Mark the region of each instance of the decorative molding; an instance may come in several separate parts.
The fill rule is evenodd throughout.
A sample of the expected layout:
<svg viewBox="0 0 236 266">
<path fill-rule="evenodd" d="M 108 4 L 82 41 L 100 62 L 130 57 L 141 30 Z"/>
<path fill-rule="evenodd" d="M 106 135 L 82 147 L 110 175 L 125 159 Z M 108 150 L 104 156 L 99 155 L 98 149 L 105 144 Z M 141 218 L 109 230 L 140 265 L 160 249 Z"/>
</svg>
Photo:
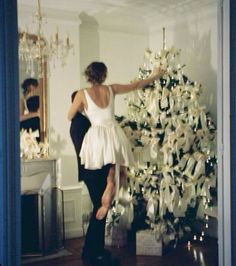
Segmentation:
<svg viewBox="0 0 236 266">
<path fill-rule="evenodd" d="M 56 158 L 45 158 L 43 159 L 37 159 L 25 160 L 21 160 L 21 176 L 23 177 L 35 176 L 35 175 L 44 173 L 46 174 L 50 174 L 53 183 L 52 184 L 53 187 L 57 187 L 58 179 L 57 165 L 58 161 Z"/>
<path fill-rule="evenodd" d="M 81 21 L 79 17 L 79 13 L 74 11 L 67 11 L 54 8 L 42 8 L 42 13 L 47 17 L 47 21 L 50 22 L 57 22 L 61 23 L 63 20 L 63 23 L 68 24 L 75 24 L 80 25 L 81 23 Z M 34 14 L 36 7 L 31 5 L 25 5 L 19 4 L 18 7 L 18 14 L 19 18 L 27 16 L 31 17 Z"/>
<path fill-rule="evenodd" d="M 76 222 L 76 203 L 75 199 L 70 199 L 72 200 L 64 200 L 64 218 L 65 216 L 64 221 L 66 223 L 71 223 Z"/>
<path fill-rule="evenodd" d="M 153 17 L 148 19 L 147 23 L 149 24 L 150 32 L 152 34 L 158 32 L 162 32 L 163 27 L 167 28 L 166 29 L 175 27 L 179 24 L 186 23 L 186 18 L 189 24 L 190 23 L 196 21 L 196 15 L 199 14 L 198 18 L 202 20 L 206 19 L 213 18 L 217 21 L 217 4 L 215 0 L 212 0 L 212 1 L 205 2 L 207 3 L 201 5 L 197 8 L 190 12 L 189 11 L 183 12 L 182 12 L 181 16 L 177 16 L 173 14 L 168 15 L 168 17 L 165 17 L 162 13 L 159 17 L 157 14 Z"/>
<path fill-rule="evenodd" d="M 67 230 L 66 231 L 65 239 L 71 239 L 80 237 L 84 236 L 83 230 L 82 227 L 77 227 L 79 228 L 71 228 Z"/>
<path fill-rule="evenodd" d="M 83 235 L 82 222 L 82 187 L 79 183 L 79 185 L 73 186 L 65 186 L 61 188 L 63 192 L 64 206 L 64 213 L 65 233 L 65 238 L 67 239 L 79 237 Z"/>
<path fill-rule="evenodd" d="M 80 183 L 76 185 L 64 186 L 66 185 L 62 186 L 61 185 L 61 189 L 64 191 L 70 191 L 83 189 L 82 184 Z"/>
<path fill-rule="evenodd" d="M 77 21 L 82 14 L 97 20 L 100 29 L 105 31 L 124 31 L 128 33 L 139 33 L 139 34 L 147 32 L 149 27 L 152 31 L 156 28 L 163 27 L 162 22 L 170 20 L 175 17 L 178 12 L 184 19 L 187 13 L 191 14 L 197 11 L 201 12 L 210 6 L 217 5 L 217 0 L 184 0 L 176 1 L 168 0 L 164 1 L 160 0 L 151 0 L 145 3 L 138 0 L 122 1 L 118 3 L 117 1 L 109 1 L 104 0 L 98 1 L 94 0 L 86 1 L 71 1 L 70 5 L 66 5 L 62 1 L 61 3 L 52 0 L 45 2 L 43 10 L 47 17 L 67 21 Z M 34 9 L 34 5 L 28 0 L 26 5 L 22 3 L 24 1 L 19 1 L 19 15 L 23 12 L 28 15 Z M 130 10 L 132 10 L 132 17 L 130 11 Z"/>
</svg>

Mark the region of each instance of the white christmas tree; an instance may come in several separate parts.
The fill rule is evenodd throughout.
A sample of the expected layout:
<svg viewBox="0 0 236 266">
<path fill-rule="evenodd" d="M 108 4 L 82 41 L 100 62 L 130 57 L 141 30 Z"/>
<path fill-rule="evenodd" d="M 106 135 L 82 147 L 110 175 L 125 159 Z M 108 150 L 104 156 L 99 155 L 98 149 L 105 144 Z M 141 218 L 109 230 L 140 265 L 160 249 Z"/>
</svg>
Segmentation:
<svg viewBox="0 0 236 266">
<path fill-rule="evenodd" d="M 166 243 L 181 238 L 185 231 L 190 231 L 193 218 L 204 218 L 199 210 L 210 207 L 214 200 L 211 193 L 215 191 L 216 181 L 216 129 L 210 115 L 206 111 L 206 107 L 200 104 L 199 97 L 203 87 L 195 82 L 190 81 L 183 71 L 184 65 L 180 64 L 180 50 L 172 49 L 163 49 L 157 54 L 149 50 L 145 50 L 144 63 L 139 70 L 139 79 L 143 79 L 150 74 L 154 66 L 161 66 L 166 68 L 167 72 L 160 80 L 154 82 L 143 89 L 132 92 L 127 100 L 128 104 L 128 117 L 117 117 L 117 119 L 133 144 L 133 149 L 136 160 L 136 165 L 128 170 L 130 193 L 133 197 L 136 214 L 145 206 L 146 212 L 143 218 L 150 228 L 154 230 L 157 238 L 162 240 Z"/>
</svg>

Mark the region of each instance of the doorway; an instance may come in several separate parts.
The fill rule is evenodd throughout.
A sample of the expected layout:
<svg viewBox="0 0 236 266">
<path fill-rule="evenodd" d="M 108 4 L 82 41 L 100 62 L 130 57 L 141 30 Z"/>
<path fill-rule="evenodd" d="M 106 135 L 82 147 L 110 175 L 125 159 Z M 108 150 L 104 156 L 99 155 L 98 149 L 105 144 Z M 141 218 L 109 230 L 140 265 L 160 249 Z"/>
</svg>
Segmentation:
<svg viewBox="0 0 236 266">
<path fill-rule="evenodd" d="M 219 265 L 231 265 L 231 222 L 229 218 L 231 211 L 231 200 L 229 191 L 231 191 L 230 172 L 230 147 L 229 138 L 230 126 L 229 113 L 230 103 L 229 96 L 230 96 L 229 89 L 229 20 L 228 22 L 230 8 L 229 5 L 229 1 L 218 1 L 219 8 L 218 18 L 219 26 L 219 33 L 218 31 L 219 38 L 218 63 L 220 67 L 218 78 L 218 121 L 218 178 L 218 219 L 219 223 L 218 225 L 219 247 Z M 16 239 L 15 244 L 11 248 L 15 250 L 20 250 L 19 243 L 19 234 L 16 234 Z M 5 210 L 10 204 L 1 198 L 1 207 Z M 18 213 L 15 222 L 16 227 L 20 225 L 20 218 Z M 9 125 L 1 117 L 2 121 L 1 128 Z M 9 194 L 15 198 L 15 189 L 8 192 Z M 17 182 L 13 179 L 10 184 L 14 186 Z M 19 159 L 16 154 L 14 162 L 19 162 Z M 6 253 L 12 254 L 16 254 L 9 249 Z M 4 174 L 3 182 L 7 182 L 5 175 Z M 14 104 L 18 103 L 18 99 L 14 99 Z M 3 213 L 1 220 L 5 219 L 4 215 L 8 215 Z M 3 12 L 2 17 L 6 16 L 7 12 Z M 10 165 L 4 167 L 10 170 Z M 1 231 L 5 230 L 3 226 Z M 10 22 L 8 22 L 9 28 L 10 26 Z M 10 153 L 10 149 L 6 152 Z M 1 258 L 3 256 L 2 251 L 1 254 Z M 16 11 L 16 6 L 13 5 Z M 18 113 L 15 109 L 14 112 Z M 1 245 L 1 251 L 3 250 Z M 3 85 L 3 90 L 5 89 Z"/>
</svg>

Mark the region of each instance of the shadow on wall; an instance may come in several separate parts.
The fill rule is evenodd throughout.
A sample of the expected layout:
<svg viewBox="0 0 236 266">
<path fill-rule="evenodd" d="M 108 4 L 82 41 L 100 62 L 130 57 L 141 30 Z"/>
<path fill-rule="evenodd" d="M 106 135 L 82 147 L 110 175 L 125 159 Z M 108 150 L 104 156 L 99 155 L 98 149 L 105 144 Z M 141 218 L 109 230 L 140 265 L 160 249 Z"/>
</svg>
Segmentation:
<svg viewBox="0 0 236 266">
<path fill-rule="evenodd" d="M 190 31 L 188 24 L 183 22 L 176 25 L 174 29 L 174 37 L 173 41 L 177 48 L 181 47 L 181 56 L 182 62 L 186 64 L 186 69 L 183 70 L 189 78 L 194 81 L 201 84 L 203 89 L 202 94 L 200 98 L 200 102 L 206 106 L 206 111 L 209 111 L 216 125 L 217 119 L 217 65 L 213 69 L 212 62 L 212 56 L 217 57 L 217 43 L 213 44 L 211 43 L 212 37 L 212 30 L 209 30 L 201 34 L 199 33 L 198 26 L 200 26 L 196 20 L 195 29 Z M 201 26 L 204 24 L 201 22 Z M 218 60 L 213 60 L 215 62 Z"/>
<path fill-rule="evenodd" d="M 50 156 L 58 158 L 60 161 L 60 163 L 58 171 L 58 185 L 61 186 L 66 186 L 77 185 L 78 183 L 78 179 L 77 160 L 75 152 L 71 155 L 65 155 L 65 149 L 68 145 L 68 143 L 72 141 L 71 140 L 70 138 L 66 139 L 61 137 L 61 135 L 57 134 L 54 128 L 50 128 Z"/>
<path fill-rule="evenodd" d="M 61 157 L 62 154 L 66 147 L 68 143 L 68 140 L 62 138 L 61 135 L 57 134 L 54 128 L 51 127 L 49 131 L 50 131 L 50 155 L 52 156 Z"/>
<path fill-rule="evenodd" d="M 98 60 L 99 62 L 100 56 L 100 44 L 99 35 L 98 28 L 99 30 L 99 25 L 95 18 L 91 16 L 90 16 L 84 12 L 83 12 L 81 13 L 80 13 L 79 17 L 81 21 L 79 34 L 81 35 L 79 36 L 80 42 L 80 65 L 81 73 L 80 75 L 81 87 L 86 87 L 87 85 L 85 78 L 83 74 L 84 71 L 87 66 L 93 61 Z"/>
</svg>

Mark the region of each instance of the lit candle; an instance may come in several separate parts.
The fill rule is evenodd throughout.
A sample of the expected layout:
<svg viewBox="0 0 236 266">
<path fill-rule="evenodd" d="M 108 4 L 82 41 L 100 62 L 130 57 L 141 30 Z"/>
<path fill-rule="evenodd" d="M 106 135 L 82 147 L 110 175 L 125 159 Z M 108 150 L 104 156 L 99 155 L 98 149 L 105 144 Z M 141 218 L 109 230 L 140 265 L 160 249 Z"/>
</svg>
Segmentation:
<svg viewBox="0 0 236 266">
<path fill-rule="evenodd" d="M 207 223 L 205 227 L 208 228 L 208 224 Z"/>
<path fill-rule="evenodd" d="M 202 236 L 198 239 L 202 242 L 203 241 L 203 237 Z"/>
<path fill-rule="evenodd" d="M 195 234 L 193 238 L 195 240 L 197 240 L 197 236 Z"/>
</svg>

